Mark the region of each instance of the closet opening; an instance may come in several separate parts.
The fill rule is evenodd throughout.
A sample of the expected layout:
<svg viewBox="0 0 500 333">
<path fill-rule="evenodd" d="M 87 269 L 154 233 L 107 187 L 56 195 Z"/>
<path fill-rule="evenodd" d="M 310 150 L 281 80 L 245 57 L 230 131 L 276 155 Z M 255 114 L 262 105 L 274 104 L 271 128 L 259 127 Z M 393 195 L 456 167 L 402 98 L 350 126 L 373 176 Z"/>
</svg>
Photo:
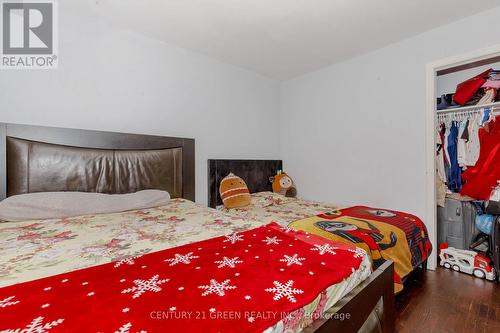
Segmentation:
<svg viewBox="0 0 500 333">
<path fill-rule="evenodd" d="M 500 176 L 499 172 L 500 154 L 500 46 L 484 50 L 479 50 L 470 54 L 443 60 L 427 65 L 427 112 L 426 117 L 427 167 L 427 218 L 430 236 L 434 248 L 433 255 L 429 262 L 429 268 L 433 269 L 438 265 L 491 280 L 496 278 L 495 269 L 500 273 L 500 255 L 497 244 L 500 236 L 500 215 L 497 204 L 500 199 Z"/>
</svg>

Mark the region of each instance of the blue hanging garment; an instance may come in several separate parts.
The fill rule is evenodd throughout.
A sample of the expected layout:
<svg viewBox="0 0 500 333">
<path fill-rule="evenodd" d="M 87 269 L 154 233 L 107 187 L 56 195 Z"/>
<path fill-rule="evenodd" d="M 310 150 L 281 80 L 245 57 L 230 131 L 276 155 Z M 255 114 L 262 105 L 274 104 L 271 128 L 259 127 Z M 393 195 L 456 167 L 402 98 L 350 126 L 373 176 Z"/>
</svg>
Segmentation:
<svg viewBox="0 0 500 333">
<path fill-rule="evenodd" d="M 448 178 L 448 188 L 453 192 L 459 192 L 462 186 L 461 177 L 461 169 L 458 163 L 458 153 L 457 149 L 458 139 L 458 132 L 459 130 L 456 123 L 452 122 L 450 133 L 448 137 L 448 153 L 450 160 L 450 170 Z"/>
<path fill-rule="evenodd" d="M 485 122 L 486 123 L 489 119 L 491 114 L 491 108 L 485 108 L 484 111 L 483 117 L 481 121 L 481 126 L 483 126 Z"/>
</svg>

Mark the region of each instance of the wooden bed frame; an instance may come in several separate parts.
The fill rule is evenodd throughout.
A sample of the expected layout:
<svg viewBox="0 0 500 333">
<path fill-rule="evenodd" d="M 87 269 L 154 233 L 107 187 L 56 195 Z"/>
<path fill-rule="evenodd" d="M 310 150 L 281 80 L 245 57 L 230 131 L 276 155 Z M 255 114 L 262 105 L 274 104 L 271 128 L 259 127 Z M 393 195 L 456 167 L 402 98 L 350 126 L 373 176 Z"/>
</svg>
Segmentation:
<svg viewBox="0 0 500 333">
<path fill-rule="evenodd" d="M 364 281 L 338 302 L 333 307 L 326 311 L 326 315 L 332 315 L 330 319 L 325 318 L 316 320 L 313 324 L 305 329 L 304 332 L 331 333 L 339 332 L 346 333 L 355 333 L 363 329 L 363 332 L 376 332 L 391 333 L 395 332 L 395 318 L 396 314 L 395 307 L 394 284 L 394 265 L 392 261 L 386 261 L 377 269 Z M 342 317 L 343 314 L 346 319 L 349 314 L 349 319 L 343 320 L 337 319 Z M 333 316 L 338 313 L 337 318 Z"/>
<path fill-rule="evenodd" d="M 7 197 L 9 180 L 8 167 L 9 161 L 11 168 L 17 168 L 16 163 L 9 160 L 8 143 L 12 144 L 13 138 L 27 141 L 34 146 L 48 144 L 58 152 L 57 147 L 61 147 L 61 155 L 69 148 L 81 148 L 99 153 L 109 151 L 135 151 L 173 149 L 182 149 L 182 180 L 182 197 L 187 199 L 194 200 L 194 166 L 195 160 L 193 139 L 178 138 L 144 135 L 46 127 L 0 123 L 0 201 Z M 307 332 L 333 333 L 338 332 L 346 333 L 357 332 L 361 329 L 365 332 L 372 332 L 393 333 L 395 329 L 395 316 L 393 287 L 394 267 L 392 262 L 388 261 L 384 264 L 358 286 L 343 298 L 333 307 L 327 311 L 325 318 L 315 320 L 312 325 L 304 329 Z M 270 169 L 277 167 L 281 168 L 281 161 L 277 164 L 270 164 Z M 59 190 L 72 190 L 65 187 Z M 26 193 L 30 193 L 29 186 Z"/>
</svg>

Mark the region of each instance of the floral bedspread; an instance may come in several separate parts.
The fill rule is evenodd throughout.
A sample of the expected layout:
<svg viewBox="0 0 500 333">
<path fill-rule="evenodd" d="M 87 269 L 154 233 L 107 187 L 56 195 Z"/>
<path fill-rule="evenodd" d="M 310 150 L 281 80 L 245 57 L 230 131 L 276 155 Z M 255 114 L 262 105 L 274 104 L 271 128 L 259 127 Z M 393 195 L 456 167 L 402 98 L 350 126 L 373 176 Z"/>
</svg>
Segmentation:
<svg viewBox="0 0 500 333">
<path fill-rule="evenodd" d="M 223 207 L 220 210 L 224 213 L 231 216 L 243 218 L 247 220 L 260 221 L 265 224 L 275 222 L 285 227 L 291 222 L 317 215 L 326 212 L 339 208 L 337 206 L 330 204 L 293 198 L 288 198 L 272 192 L 259 192 L 251 194 L 251 204 L 245 207 L 228 209 Z"/>
<path fill-rule="evenodd" d="M 115 261 L 129 262 L 142 255 L 215 237 L 226 235 L 259 227 L 277 218 L 276 212 L 265 218 L 246 219 L 242 216 L 236 216 L 212 209 L 207 208 L 184 199 L 174 199 L 167 205 L 162 207 L 111 214 L 93 215 L 71 218 L 17 222 L 4 222 L 0 224 L 0 288 L 18 283 L 29 281 Z M 264 333 L 290 333 L 299 332 L 313 321 L 316 316 L 332 306 L 362 281 L 368 277 L 371 271 L 370 259 L 364 251 L 362 263 L 348 278 L 326 289 L 311 303 L 291 313 L 275 325 L 266 329 Z M 278 209 L 281 222 L 290 219 L 296 220 L 301 217 L 312 215 L 316 211 L 327 211 L 334 207 L 309 202 L 303 203 L 297 202 L 303 209 L 298 213 L 293 213 L 294 208 Z M 263 200 L 269 203 L 269 198 L 264 196 Z"/>
<path fill-rule="evenodd" d="M 256 221 L 246 221 L 237 217 L 232 217 L 183 199 L 174 199 L 167 205 L 162 207 L 111 214 L 48 220 L 0 223 L 0 287 L 110 262 L 161 250 L 231 233 L 250 229 L 266 224 Z"/>
</svg>

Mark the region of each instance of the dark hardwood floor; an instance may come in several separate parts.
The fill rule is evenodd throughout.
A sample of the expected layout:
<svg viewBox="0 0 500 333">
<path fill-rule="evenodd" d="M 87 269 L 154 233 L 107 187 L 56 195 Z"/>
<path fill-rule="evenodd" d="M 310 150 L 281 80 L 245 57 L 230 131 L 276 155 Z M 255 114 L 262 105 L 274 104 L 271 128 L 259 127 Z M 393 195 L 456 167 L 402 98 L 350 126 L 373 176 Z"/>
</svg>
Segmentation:
<svg viewBox="0 0 500 333">
<path fill-rule="evenodd" d="M 436 271 L 423 272 L 419 270 L 414 273 L 405 284 L 405 288 L 396 298 L 396 307 L 398 315 L 396 323 L 396 332 L 401 333 L 425 332 L 476 333 L 487 333 L 500 332 L 500 283 L 478 279 L 466 274 L 456 272 L 439 267 Z"/>
</svg>

